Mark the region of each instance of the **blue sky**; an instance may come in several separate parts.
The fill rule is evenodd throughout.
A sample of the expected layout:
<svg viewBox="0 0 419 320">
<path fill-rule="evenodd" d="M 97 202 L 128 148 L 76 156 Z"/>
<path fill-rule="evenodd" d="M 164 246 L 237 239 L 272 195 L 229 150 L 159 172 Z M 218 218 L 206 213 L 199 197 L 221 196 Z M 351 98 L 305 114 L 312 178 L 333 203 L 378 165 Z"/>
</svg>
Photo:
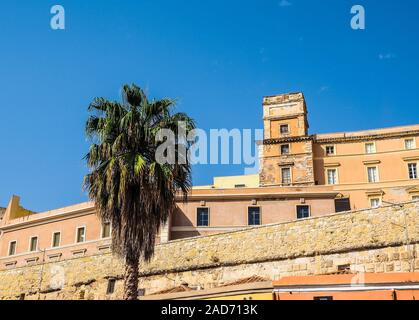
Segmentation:
<svg viewBox="0 0 419 320">
<path fill-rule="evenodd" d="M 193 1 L 63 0 L 58 3 L 66 8 L 66 31 L 53 31 L 50 27 L 50 7 L 58 2 L 39 0 L 21 1 L 3 0 L 0 4 L 0 204 L 5 206 L 12 194 L 21 195 L 23 206 L 40 211 L 85 201 L 87 197 L 82 191 L 82 179 L 87 170 L 82 159 L 88 147 L 83 131 L 89 102 L 96 95 L 118 100 L 121 84 L 136 82 L 155 98 L 170 97 L 179 98 L 178 110 L 188 112 L 201 128 L 262 128 L 262 96 L 303 90 L 307 99 L 311 133 L 343 131 L 419 123 L 419 2 L 412 0 L 395 1 L 383 0 L 330 0 L 220 1 Z M 243 166 L 198 166 L 194 168 L 194 184 L 210 184 L 213 176 L 243 174 Z M 350 28 L 350 8 L 356 4 L 363 4 L 366 10 L 366 31 L 355 31 Z"/>
</svg>

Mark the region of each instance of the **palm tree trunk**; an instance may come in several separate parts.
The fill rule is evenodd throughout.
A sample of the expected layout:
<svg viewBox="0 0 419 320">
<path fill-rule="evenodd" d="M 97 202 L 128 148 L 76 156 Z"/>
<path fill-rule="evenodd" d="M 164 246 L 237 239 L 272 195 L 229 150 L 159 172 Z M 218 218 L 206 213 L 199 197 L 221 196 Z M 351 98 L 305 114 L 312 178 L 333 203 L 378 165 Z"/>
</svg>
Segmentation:
<svg viewBox="0 0 419 320">
<path fill-rule="evenodd" d="M 137 300 L 138 298 L 138 293 L 139 271 L 139 258 L 127 258 L 125 263 L 124 286 L 124 300 Z"/>
</svg>

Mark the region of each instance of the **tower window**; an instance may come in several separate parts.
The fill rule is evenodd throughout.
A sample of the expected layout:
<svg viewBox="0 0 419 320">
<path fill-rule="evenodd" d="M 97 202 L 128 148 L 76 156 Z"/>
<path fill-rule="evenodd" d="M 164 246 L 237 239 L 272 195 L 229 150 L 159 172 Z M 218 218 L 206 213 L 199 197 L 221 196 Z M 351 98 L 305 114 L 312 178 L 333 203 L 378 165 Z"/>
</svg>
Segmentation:
<svg viewBox="0 0 419 320">
<path fill-rule="evenodd" d="M 289 125 L 287 124 L 284 124 L 280 125 L 280 133 L 281 135 L 285 135 L 289 134 Z"/>
<path fill-rule="evenodd" d="M 281 171 L 282 180 L 282 184 L 287 185 L 291 184 L 291 168 L 282 168 Z"/>
<path fill-rule="evenodd" d="M 286 155 L 290 154 L 290 145 L 288 144 L 284 144 L 282 145 L 281 146 L 281 155 Z"/>
<path fill-rule="evenodd" d="M 335 153 L 336 149 L 335 151 L 335 146 L 333 145 L 329 145 L 331 146 L 326 146 L 325 151 L 326 149 L 326 155 L 328 156 L 337 154 Z"/>
</svg>

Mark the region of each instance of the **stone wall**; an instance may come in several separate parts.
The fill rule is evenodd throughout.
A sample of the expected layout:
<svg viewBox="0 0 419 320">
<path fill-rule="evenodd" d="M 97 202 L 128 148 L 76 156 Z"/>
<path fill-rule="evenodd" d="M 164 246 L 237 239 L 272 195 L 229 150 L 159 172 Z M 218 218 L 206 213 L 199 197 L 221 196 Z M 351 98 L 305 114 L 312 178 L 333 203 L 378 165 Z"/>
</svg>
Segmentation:
<svg viewBox="0 0 419 320">
<path fill-rule="evenodd" d="M 199 286 L 209 288 L 254 275 L 258 275 L 273 279 L 284 276 L 295 275 L 327 274 L 349 266 L 353 272 L 394 272 L 419 271 L 419 260 L 415 260 L 419 253 L 419 202 L 411 202 L 402 205 L 340 214 L 294 222 L 258 227 L 224 234 L 174 241 L 157 246 L 154 260 L 142 267 L 140 287 L 145 289 L 147 294 L 177 286 L 184 282 L 192 286 Z M 0 299 L 15 299 L 25 293 L 25 299 L 116 299 L 121 297 L 122 283 L 121 279 L 123 270 L 121 262 L 110 254 L 104 254 L 58 262 L 0 271 Z M 115 294 L 105 295 L 109 277 L 118 279 Z"/>
</svg>

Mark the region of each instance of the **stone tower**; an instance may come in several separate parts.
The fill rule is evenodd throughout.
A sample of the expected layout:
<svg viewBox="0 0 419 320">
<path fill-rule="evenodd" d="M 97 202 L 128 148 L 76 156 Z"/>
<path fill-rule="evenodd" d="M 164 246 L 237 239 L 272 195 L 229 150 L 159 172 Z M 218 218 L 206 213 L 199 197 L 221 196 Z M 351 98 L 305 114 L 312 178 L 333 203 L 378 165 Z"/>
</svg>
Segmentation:
<svg viewBox="0 0 419 320">
<path fill-rule="evenodd" d="M 313 139 L 308 134 L 307 110 L 305 100 L 303 93 L 292 93 L 265 97 L 263 101 L 263 114 L 264 132 L 263 149 L 261 163 L 260 182 L 261 186 L 301 186 L 314 185 L 313 160 Z"/>
</svg>

